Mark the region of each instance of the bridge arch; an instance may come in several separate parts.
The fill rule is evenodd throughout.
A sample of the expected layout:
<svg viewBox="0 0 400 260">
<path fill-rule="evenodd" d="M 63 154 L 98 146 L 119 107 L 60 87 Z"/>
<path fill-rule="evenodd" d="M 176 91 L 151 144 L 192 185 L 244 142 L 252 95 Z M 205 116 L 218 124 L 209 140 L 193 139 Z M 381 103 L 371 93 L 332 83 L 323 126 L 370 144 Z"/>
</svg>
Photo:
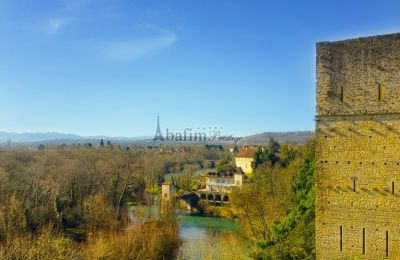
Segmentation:
<svg viewBox="0 0 400 260">
<path fill-rule="evenodd" d="M 212 201 L 214 201 L 214 196 L 212 194 L 208 194 L 207 199 L 207 200 Z"/>
<path fill-rule="evenodd" d="M 223 202 L 229 202 L 229 196 L 228 195 L 224 195 L 223 198 Z"/>
<path fill-rule="evenodd" d="M 191 209 L 197 205 L 199 199 L 199 195 L 193 192 L 190 192 L 186 193 L 179 195 L 175 197 L 175 201 L 176 201 L 179 203 L 184 202 L 188 209 Z M 181 206 L 183 205 L 181 204 L 180 204 Z"/>
<path fill-rule="evenodd" d="M 201 199 L 205 200 L 207 198 L 206 194 L 202 193 L 201 192 L 200 197 Z"/>
<path fill-rule="evenodd" d="M 222 199 L 221 200 L 221 195 L 219 194 L 218 193 L 215 197 L 215 201 L 219 201 L 219 203 Z"/>
</svg>

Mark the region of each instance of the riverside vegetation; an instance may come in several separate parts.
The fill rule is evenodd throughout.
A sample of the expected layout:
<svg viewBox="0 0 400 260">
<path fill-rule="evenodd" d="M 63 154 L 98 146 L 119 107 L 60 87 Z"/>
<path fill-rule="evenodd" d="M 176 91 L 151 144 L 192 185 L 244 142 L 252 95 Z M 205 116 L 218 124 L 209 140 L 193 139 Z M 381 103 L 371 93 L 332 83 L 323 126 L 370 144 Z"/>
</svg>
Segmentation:
<svg viewBox="0 0 400 260">
<path fill-rule="evenodd" d="M 275 140 L 270 140 L 265 153 L 260 148 L 254 156 L 253 167 L 255 171 L 253 175 L 249 177 L 249 183 L 240 190 L 238 189 L 233 192 L 231 210 L 238 220 L 244 232 L 253 243 L 251 247 L 251 257 L 258 259 L 315 259 L 315 164 L 314 160 L 315 140 L 311 139 L 301 146 L 290 145 L 286 143 L 281 146 Z"/>
<path fill-rule="evenodd" d="M 192 254 L 189 246 L 183 249 L 179 236 L 179 224 L 172 205 L 164 204 L 159 215 L 144 219 L 132 225 L 128 221 L 127 201 L 133 201 L 140 204 L 150 202 L 149 193 L 157 195 L 165 174 L 181 172 L 181 176 L 175 180 L 180 190 L 192 190 L 201 185 L 201 177 L 192 181 L 193 173 L 201 168 L 208 168 L 210 160 L 220 160 L 219 169 L 232 167 L 232 159 L 223 147 L 192 145 L 181 149 L 164 147 L 154 148 L 132 147 L 125 149 L 111 145 L 97 147 L 81 146 L 42 148 L 38 151 L 24 150 L 0 150 L 0 259 L 197 259 L 249 259 L 315 259 L 314 232 L 314 141 L 310 140 L 304 145 L 279 144 L 271 139 L 265 153 L 261 149 L 256 153 L 254 164 L 255 172 L 248 177 L 248 183 L 240 190 L 233 191 L 231 205 L 224 208 L 213 207 L 227 217 L 237 219 L 243 234 L 214 234 L 209 241 L 200 244 L 202 255 Z"/>
</svg>

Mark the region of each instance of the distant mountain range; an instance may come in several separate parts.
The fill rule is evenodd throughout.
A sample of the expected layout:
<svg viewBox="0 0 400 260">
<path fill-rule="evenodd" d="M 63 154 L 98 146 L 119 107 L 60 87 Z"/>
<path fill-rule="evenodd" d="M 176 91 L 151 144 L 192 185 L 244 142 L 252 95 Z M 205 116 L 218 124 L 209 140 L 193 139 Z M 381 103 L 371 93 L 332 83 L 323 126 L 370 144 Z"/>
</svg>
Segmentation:
<svg viewBox="0 0 400 260">
<path fill-rule="evenodd" d="M 111 140 L 118 141 L 116 140 L 125 141 L 130 141 L 144 139 L 145 137 L 132 138 L 124 137 L 119 137 L 97 136 L 90 136 L 86 137 L 73 134 L 67 134 L 54 132 L 38 133 L 20 133 L 0 132 L 0 143 L 5 143 L 9 141 L 9 140 L 13 143 L 28 143 L 41 142 L 50 143 L 54 141 L 56 143 L 63 142 L 67 143 L 76 142 L 87 142 L 93 140 L 101 141 L 101 139 L 107 140 Z"/>
<path fill-rule="evenodd" d="M 259 145 L 266 144 L 270 138 L 272 138 L 281 143 L 284 142 L 288 141 L 290 143 L 298 144 L 302 144 L 304 143 L 310 138 L 314 136 L 314 132 L 310 131 L 294 131 L 292 132 L 266 132 L 249 136 L 243 138 L 239 143 L 240 144 Z"/>
<path fill-rule="evenodd" d="M 152 142 L 152 137 L 137 137 L 133 138 L 125 137 L 93 136 L 86 137 L 73 134 L 66 134 L 53 132 L 43 133 L 20 133 L 0 132 L 0 143 L 7 144 L 10 139 L 12 144 L 18 143 L 21 144 L 34 144 L 38 143 L 49 144 L 62 144 L 85 143 L 89 143 L 98 144 L 101 139 L 115 143 L 122 144 L 134 144 L 132 143 L 148 144 Z M 259 145 L 266 144 L 270 138 L 274 138 L 277 142 L 283 142 L 287 141 L 291 143 L 300 144 L 304 143 L 308 139 L 315 135 L 313 131 L 294 131 L 292 132 L 266 132 L 245 137 L 237 144 L 242 145 L 246 144 L 249 145 Z"/>
</svg>

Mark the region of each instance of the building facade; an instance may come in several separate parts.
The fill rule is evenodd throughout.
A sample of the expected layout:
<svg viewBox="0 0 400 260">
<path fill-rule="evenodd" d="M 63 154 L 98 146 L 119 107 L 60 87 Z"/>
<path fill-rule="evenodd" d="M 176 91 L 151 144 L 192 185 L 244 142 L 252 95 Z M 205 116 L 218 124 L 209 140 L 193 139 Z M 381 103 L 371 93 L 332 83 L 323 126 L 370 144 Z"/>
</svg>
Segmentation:
<svg viewBox="0 0 400 260">
<path fill-rule="evenodd" d="M 238 169 L 234 172 L 223 172 L 219 173 L 215 172 L 211 172 L 207 173 L 206 178 L 206 189 L 202 191 L 221 193 L 230 193 L 233 187 L 242 187 L 243 183 L 244 176 L 243 172 L 239 169 Z"/>
<path fill-rule="evenodd" d="M 254 155 L 258 148 L 256 147 L 252 147 L 244 146 L 243 148 L 239 149 L 240 150 L 236 153 L 235 160 L 236 167 L 241 168 L 244 173 L 251 173 L 253 172 L 252 163 L 254 159 Z"/>
<path fill-rule="evenodd" d="M 316 243 L 317 259 L 400 259 L 400 82 L 400 33 L 334 42 L 317 43 L 317 81 L 316 136 L 317 140 L 316 155 L 317 162 L 316 173 Z"/>
</svg>

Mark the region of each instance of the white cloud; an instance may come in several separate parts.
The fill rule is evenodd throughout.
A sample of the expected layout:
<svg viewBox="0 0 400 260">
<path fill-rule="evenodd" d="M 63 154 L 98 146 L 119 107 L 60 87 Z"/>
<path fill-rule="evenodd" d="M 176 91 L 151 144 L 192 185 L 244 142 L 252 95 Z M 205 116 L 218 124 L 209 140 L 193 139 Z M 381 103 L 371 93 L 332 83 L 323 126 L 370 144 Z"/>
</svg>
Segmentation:
<svg viewBox="0 0 400 260">
<path fill-rule="evenodd" d="M 50 33 L 54 33 L 58 31 L 67 24 L 71 22 L 75 18 L 67 17 L 56 17 L 58 18 L 53 18 L 49 19 L 46 25 L 46 30 Z"/>
<path fill-rule="evenodd" d="M 148 35 L 140 38 L 130 39 L 128 40 L 112 41 L 106 44 L 104 49 L 104 53 L 107 58 L 114 60 L 134 60 L 142 57 L 148 54 L 153 53 L 173 44 L 177 41 L 177 36 L 172 32 L 159 29 L 156 35 L 148 36 Z"/>
</svg>

